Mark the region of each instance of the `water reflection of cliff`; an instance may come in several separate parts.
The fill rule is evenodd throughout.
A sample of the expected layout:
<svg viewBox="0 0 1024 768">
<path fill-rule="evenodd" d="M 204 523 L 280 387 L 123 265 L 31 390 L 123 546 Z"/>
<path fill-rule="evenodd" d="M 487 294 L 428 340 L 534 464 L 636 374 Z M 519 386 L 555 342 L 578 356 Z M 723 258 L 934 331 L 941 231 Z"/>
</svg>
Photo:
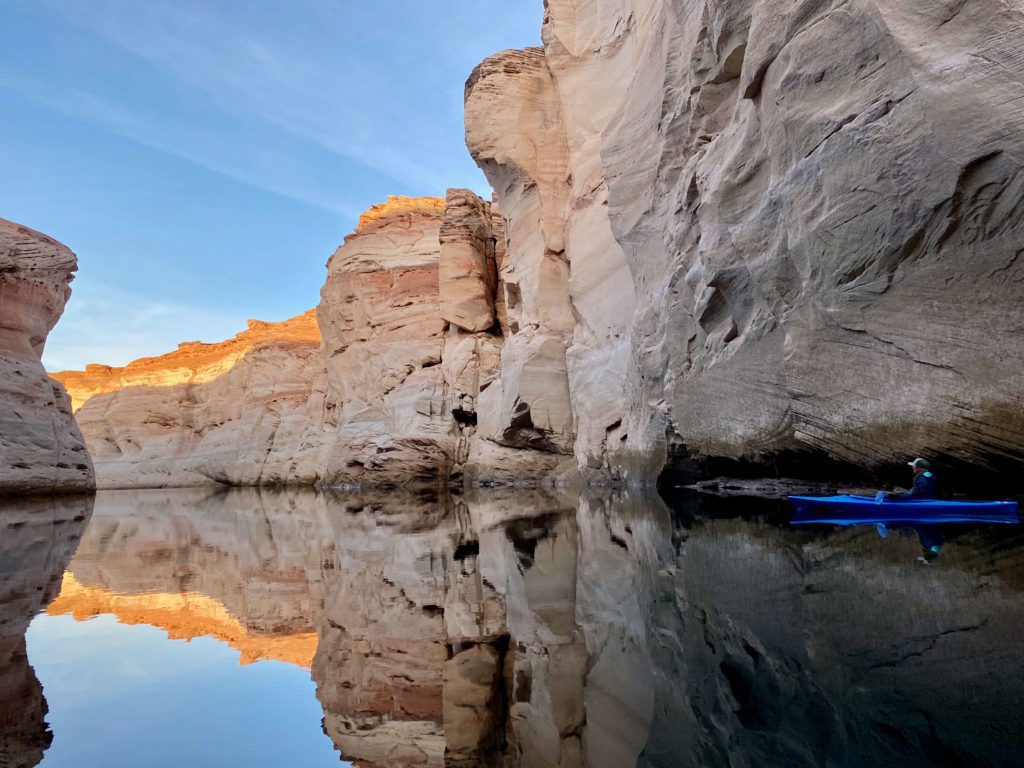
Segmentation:
<svg viewBox="0 0 1024 768">
<path fill-rule="evenodd" d="M 264 495 L 249 488 L 222 494 L 207 490 L 100 492 L 94 517 L 69 568 L 61 594 L 49 607 L 50 614 L 69 613 L 82 620 L 106 612 L 126 624 L 148 624 L 165 630 L 171 638 L 186 639 L 209 634 L 240 650 L 242 664 L 267 657 L 309 667 L 314 651 L 323 602 L 323 571 L 332 567 L 331 553 L 320 544 L 330 545 L 325 511 L 312 493 Z"/>
<path fill-rule="evenodd" d="M 1024 712 L 1024 653 L 1015 637 L 1024 618 L 1024 546 L 1017 535 L 974 530 L 949 538 L 939 567 L 917 565 L 915 541 L 878 538 L 874 531 L 805 531 L 748 519 L 673 515 L 656 496 L 619 493 L 574 496 L 540 492 L 473 491 L 464 495 L 430 492 L 268 493 L 251 491 L 102 493 L 61 595 L 49 610 L 85 617 L 102 612 L 163 627 L 176 638 L 210 633 L 240 648 L 244 659 L 276 658 L 312 666 L 326 731 L 345 756 L 363 766 L 706 766 L 1013 765 L 1020 753 L 1016 725 Z M 60 562 L 38 569 L 52 593 L 59 581 Z"/>
<path fill-rule="evenodd" d="M 31 620 L 58 592 L 62 575 L 92 511 L 92 497 L 62 496 L 5 500 L 0 503 L 0 765 L 11 768 L 26 768 L 38 764 L 53 738 L 45 722 L 47 707 L 43 690 L 27 658 L 25 634 Z"/>
<path fill-rule="evenodd" d="M 872 532 L 806 532 L 738 519 L 705 520 L 681 528 L 658 499 L 624 494 L 582 498 L 481 492 L 437 503 L 339 501 L 331 513 L 338 569 L 328 577 L 325 620 L 314 668 L 327 731 L 346 754 L 369 766 L 501 766 L 858 765 L 1016 764 L 1021 751 L 1015 724 L 1024 712 L 1023 652 L 1015 637 L 1024 612 L 1018 572 L 1024 558 L 1020 539 L 990 540 L 976 530 L 953 540 L 941 569 L 915 564 L 915 542 L 882 541 Z"/>
</svg>

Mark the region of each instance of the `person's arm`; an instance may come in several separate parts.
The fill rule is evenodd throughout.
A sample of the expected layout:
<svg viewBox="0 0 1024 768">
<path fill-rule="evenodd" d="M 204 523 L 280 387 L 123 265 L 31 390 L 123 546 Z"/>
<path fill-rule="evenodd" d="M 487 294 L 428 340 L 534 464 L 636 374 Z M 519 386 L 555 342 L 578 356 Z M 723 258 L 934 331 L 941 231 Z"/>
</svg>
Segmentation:
<svg viewBox="0 0 1024 768">
<path fill-rule="evenodd" d="M 913 487 L 909 492 L 893 493 L 888 494 L 886 498 L 889 500 L 909 500 L 926 497 L 925 486 L 928 482 L 923 472 L 915 477 Z"/>
</svg>

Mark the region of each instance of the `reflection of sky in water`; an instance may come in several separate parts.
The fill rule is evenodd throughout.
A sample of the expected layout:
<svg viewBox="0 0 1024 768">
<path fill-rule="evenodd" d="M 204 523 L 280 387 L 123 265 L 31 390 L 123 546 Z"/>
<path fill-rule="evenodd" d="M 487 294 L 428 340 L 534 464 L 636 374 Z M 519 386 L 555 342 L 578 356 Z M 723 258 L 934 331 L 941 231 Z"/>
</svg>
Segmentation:
<svg viewBox="0 0 1024 768">
<path fill-rule="evenodd" d="M 55 737 L 41 765 L 45 768 L 191 767 L 244 765 L 248 768 L 292 765 L 307 768 L 344 765 L 320 726 L 322 714 L 308 670 L 278 661 L 263 661 L 241 667 L 238 652 L 218 641 L 203 636 L 188 642 L 168 640 L 165 632 L 148 626 L 123 626 L 109 615 L 78 623 L 69 616 L 37 616 L 27 632 L 28 656 L 43 686 L 49 709 L 47 720 Z"/>
</svg>

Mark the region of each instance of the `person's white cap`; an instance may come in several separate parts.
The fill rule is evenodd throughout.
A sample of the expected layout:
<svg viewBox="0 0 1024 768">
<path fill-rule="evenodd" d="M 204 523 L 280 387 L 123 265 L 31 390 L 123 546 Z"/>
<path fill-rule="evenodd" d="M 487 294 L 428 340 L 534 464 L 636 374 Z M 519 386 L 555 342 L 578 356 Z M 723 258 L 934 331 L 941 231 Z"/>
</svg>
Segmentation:
<svg viewBox="0 0 1024 768">
<path fill-rule="evenodd" d="M 908 466 L 915 468 L 926 469 L 930 469 L 930 462 L 923 458 L 918 457 L 912 461 L 908 462 Z"/>
</svg>

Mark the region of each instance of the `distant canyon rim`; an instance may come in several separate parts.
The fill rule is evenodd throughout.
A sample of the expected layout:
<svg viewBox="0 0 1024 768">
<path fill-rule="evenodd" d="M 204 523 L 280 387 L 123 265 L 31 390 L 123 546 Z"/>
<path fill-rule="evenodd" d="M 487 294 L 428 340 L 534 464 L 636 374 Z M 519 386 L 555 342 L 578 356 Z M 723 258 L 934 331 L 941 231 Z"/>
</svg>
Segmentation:
<svg viewBox="0 0 1024 768">
<path fill-rule="evenodd" d="M 119 367 L 97 365 L 47 376 L 40 361 L 44 341 L 63 311 L 77 259 L 67 247 L 26 227 L 0 220 L 0 493 L 205 485 L 401 485 L 413 482 L 530 485 L 678 482 L 718 474 L 864 478 L 921 454 L 980 484 L 1019 475 L 1024 463 L 1024 139 L 1022 107 L 1024 11 L 1018 4 L 923 0 L 720 0 L 682 4 L 665 0 L 546 0 L 541 47 L 499 52 L 476 67 L 465 88 L 466 144 L 493 188 L 493 200 L 456 188 L 441 198 L 393 198 L 370 209 L 330 259 L 317 308 L 281 324 L 257 322 L 224 343 L 185 342 L 175 351 Z"/>
</svg>

